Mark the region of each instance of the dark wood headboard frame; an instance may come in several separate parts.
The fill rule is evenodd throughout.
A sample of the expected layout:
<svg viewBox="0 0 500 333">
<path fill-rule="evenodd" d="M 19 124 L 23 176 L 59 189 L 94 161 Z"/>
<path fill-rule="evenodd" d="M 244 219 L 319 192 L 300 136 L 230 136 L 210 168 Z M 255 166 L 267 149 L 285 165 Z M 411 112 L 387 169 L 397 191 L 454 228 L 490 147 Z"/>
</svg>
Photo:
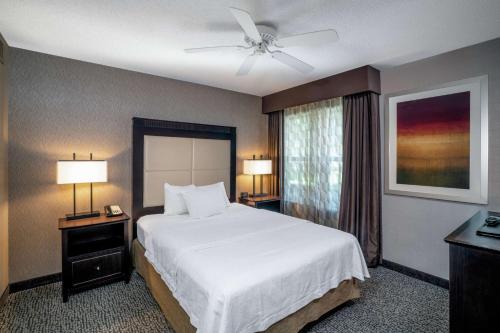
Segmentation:
<svg viewBox="0 0 500 333">
<path fill-rule="evenodd" d="M 145 215 L 163 213 L 163 206 L 147 207 L 143 207 L 144 173 L 144 135 L 175 137 L 194 138 L 224 140 L 230 140 L 230 202 L 236 201 L 236 127 L 232 127 L 200 124 L 140 118 L 133 117 L 133 140 L 132 147 L 133 151 L 132 184 L 132 202 L 133 232 L 134 238 L 136 238 L 136 223 L 139 218 Z"/>
</svg>

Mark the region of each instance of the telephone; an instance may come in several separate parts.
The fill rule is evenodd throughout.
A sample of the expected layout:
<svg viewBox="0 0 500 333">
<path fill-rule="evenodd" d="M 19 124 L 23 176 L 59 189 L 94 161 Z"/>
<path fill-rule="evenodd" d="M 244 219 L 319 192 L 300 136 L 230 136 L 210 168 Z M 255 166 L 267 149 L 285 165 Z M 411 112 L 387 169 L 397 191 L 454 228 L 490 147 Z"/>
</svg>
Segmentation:
<svg viewBox="0 0 500 333">
<path fill-rule="evenodd" d="M 118 205 L 105 205 L 104 208 L 106 215 L 107 216 L 109 217 L 122 215 L 124 213 Z"/>
<path fill-rule="evenodd" d="M 495 216 L 489 216 L 489 217 L 485 219 L 485 225 L 489 227 L 496 227 L 499 223 L 500 225 L 500 218 Z"/>
</svg>

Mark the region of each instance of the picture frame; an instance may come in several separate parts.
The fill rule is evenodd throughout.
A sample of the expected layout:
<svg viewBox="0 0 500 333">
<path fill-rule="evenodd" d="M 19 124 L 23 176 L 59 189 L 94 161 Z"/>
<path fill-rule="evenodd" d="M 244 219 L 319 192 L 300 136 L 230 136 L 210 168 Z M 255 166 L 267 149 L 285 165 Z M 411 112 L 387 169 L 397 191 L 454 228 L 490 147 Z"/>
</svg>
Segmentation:
<svg viewBox="0 0 500 333">
<path fill-rule="evenodd" d="M 485 75 L 426 88 L 404 91 L 385 95 L 385 141 L 384 186 L 386 194 L 399 195 L 480 204 L 488 204 L 488 77 Z M 469 99 L 469 104 L 463 102 Z"/>
</svg>

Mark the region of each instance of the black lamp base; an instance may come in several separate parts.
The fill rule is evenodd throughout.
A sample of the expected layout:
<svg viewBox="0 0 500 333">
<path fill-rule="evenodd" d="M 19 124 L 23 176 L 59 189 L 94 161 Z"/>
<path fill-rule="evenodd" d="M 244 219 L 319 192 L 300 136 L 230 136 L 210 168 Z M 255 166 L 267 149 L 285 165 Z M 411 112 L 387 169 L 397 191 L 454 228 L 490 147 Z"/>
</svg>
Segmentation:
<svg viewBox="0 0 500 333">
<path fill-rule="evenodd" d="M 80 212 L 75 214 L 71 213 L 72 214 L 66 214 L 66 220 L 74 220 L 86 218 L 95 217 L 101 216 L 99 211 L 93 211 L 91 212 Z"/>
</svg>

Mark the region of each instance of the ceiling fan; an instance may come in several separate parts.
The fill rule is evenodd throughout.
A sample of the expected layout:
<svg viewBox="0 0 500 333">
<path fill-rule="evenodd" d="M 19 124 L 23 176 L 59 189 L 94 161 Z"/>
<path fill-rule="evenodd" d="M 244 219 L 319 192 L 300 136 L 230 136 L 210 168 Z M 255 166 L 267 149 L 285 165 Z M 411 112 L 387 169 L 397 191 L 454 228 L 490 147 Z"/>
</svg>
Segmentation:
<svg viewBox="0 0 500 333">
<path fill-rule="evenodd" d="M 214 46 L 184 49 L 188 53 L 196 53 L 229 50 L 248 50 L 253 52 L 244 60 L 237 73 L 238 76 L 247 75 L 255 64 L 259 56 L 270 54 L 273 58 L 286 65 L 304 74 L 312 71 L 314 67 L 307 63 L 279 50 L 280 49 L 292 46 L 303 46 L 329 43 L 337 41 L 339 38 L 337 32 L 331 29 L 305 33 L 282 37 L 277 37 L 276 29 L 267 25 L 256 25 L 248 12 L 235 8 L 230 8 L 231 12 L 243 30 L 245 35 L 244 39 L 245 45 L 236 45 Z"/>
</svg>

